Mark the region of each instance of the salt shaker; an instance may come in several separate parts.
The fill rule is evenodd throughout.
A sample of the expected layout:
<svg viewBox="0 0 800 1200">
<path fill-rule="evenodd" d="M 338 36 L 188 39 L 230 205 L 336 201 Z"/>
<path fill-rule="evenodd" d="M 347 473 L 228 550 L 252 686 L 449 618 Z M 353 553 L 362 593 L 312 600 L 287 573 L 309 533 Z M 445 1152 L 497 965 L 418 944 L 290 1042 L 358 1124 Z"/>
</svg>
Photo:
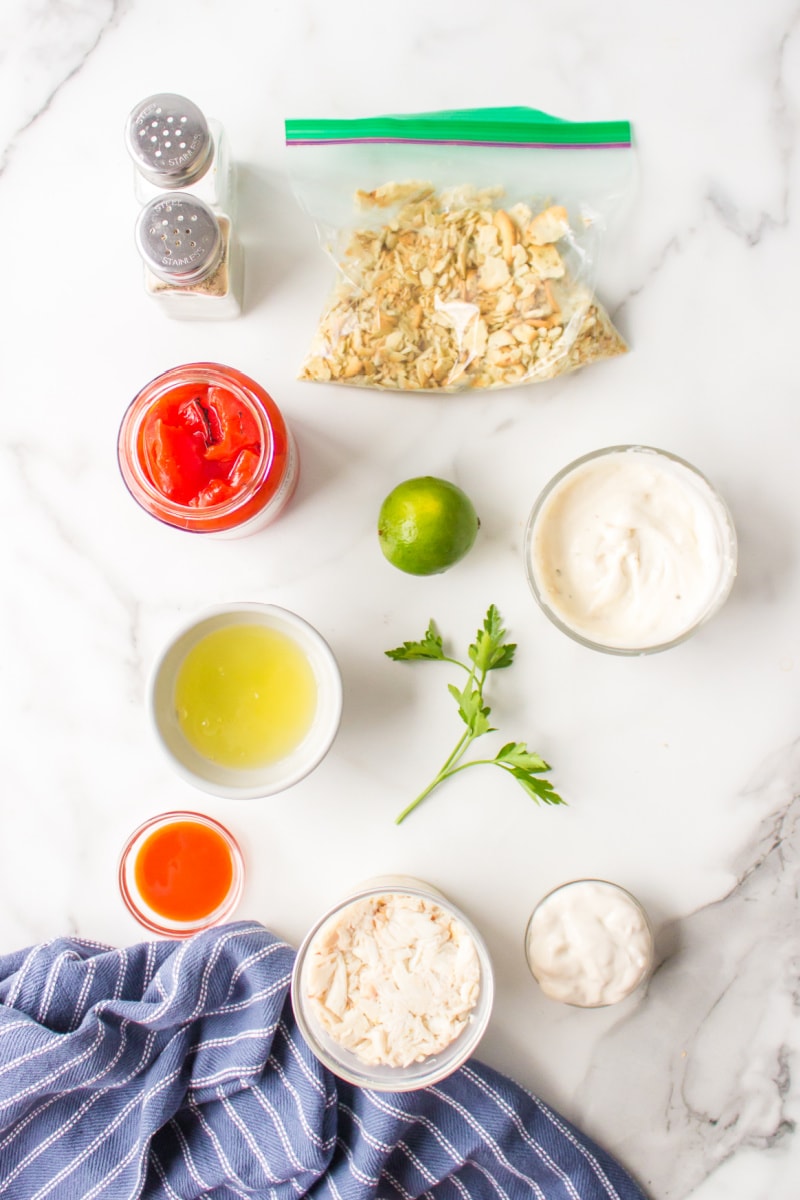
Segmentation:
<svg viewBox="0 0 800 1200">
<path fill-rule="evenodd" d="M 135 165 L 134 192 L 139 204 L 144 204 L 160 192 L 182 190 L 198 196 L 216 211 L 234 217 L 234 170 L 227 138 L 221 124 L 213 119 L 207 120 L 202 111 L 190 100 L 175 93 L 160 93 L 142 100 L 130 113 L 126 127 L 126 145 Z"/>
<path fill-rule="evenodd" d="M 243 276 L 243 257 L 230 220 L 227 216 L 215 213 L 201 198 L 182 192 L 160 195 L 143 206 L 137 221 L 135 233 L 136 243 L 144 264 L 144 284 L 146 292 L 172 317 L 194 319 L 218 319 L 238 316 L 241 311 Z"/>
</svg>

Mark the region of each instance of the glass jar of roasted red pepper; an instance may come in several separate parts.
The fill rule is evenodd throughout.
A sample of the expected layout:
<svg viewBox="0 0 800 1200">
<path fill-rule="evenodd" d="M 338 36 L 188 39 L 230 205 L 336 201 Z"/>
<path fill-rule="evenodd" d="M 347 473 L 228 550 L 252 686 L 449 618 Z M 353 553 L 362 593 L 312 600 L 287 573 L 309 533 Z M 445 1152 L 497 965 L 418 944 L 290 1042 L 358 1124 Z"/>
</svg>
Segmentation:
<svg viewBox="0 0 800 1200">
<path fill-rule="evenodd" d="M 267 526 L 279 515 L 291 497 L 297 482 L 299 466 L 296 444 L 277 405 L 265 389 L 249 377 L 232 368 L 214 363 L 195 363 L 177 366 L 152 380 L 136 396 L 125 413 L 119 433 L 118 456 L 122 476 L 131 494 L 143 509 L 166 524 L 192 532 L 232 537 L 244 536 Z"/>
</svg>

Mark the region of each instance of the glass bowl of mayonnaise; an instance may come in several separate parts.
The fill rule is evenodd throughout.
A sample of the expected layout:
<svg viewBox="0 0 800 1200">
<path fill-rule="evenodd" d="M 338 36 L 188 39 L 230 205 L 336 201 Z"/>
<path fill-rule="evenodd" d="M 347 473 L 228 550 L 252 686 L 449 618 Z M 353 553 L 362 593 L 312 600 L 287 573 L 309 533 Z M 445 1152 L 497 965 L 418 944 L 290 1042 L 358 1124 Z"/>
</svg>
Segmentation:
<svg viewBox="0 0 800 1200">
<path fill-rule="evenodd" d="M 598 1008 L 617 1003 L 631 995 L 651 974 L 654 961 L 654 936 L 646 911 L 638 900 L 624 888 L 607 880 L 588 878 L 570 881 L 555 888 L 541 899 L 530 916 L 525 935 L 525 953 L 530 971 L 546 997 L 577 1007 Z"/>
<path fill-rule="evenodd" d="M 586 647 L 617 655 L 650 654 L 680 644 L 719 610 L 731 590 L 737 571 L 737 541 L 734 525 L 726 503 L 704 475 L 686 461 L 666 451 L 642 445 L 618 445 L 600 449 L 575 460 L 556 474 L 541 492 L 531 512 L 524 536 L 525 566 L 530 587 L 543 613 L 563 632 Z"/>
</svg>

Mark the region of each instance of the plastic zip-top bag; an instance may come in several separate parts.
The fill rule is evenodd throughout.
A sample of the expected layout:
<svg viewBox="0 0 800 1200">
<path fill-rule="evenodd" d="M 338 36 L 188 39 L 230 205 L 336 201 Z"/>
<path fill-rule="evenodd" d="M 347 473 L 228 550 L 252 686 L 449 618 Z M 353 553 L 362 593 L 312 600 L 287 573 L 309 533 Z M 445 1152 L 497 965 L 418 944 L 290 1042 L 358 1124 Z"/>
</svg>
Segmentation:
<svg viewBox="0 0 800 1200">
<path fill-rule="evenodd" d="M 635 161 L 629 122 L 572 123 L 529 108 L 465 110 L 348 120 L 290 120 L 285 123 L 289 172 L 297 197 L 314 222 L 322 245 L 337 265 L 338 278 L 298 377 L 302 379 L 399 390 L 454 391 L 470 388 L 496 388 L 546 380 L 626 351 L 626 344 L 594 294 L 598 249 L 610 219 L 620 211 L 632 191 Z"/>
</svg>

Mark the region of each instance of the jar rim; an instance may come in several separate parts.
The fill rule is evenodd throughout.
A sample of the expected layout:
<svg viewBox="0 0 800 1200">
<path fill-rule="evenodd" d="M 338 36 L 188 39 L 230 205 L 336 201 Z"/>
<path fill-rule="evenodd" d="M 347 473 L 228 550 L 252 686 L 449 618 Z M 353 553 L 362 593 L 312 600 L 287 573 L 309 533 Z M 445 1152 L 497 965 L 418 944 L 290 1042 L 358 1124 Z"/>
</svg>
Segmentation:
<svg viewBox="0 0 800 1200">
<path fill-rule="evenodd" d="M 192 532 L 227 529 L 236 524 L 235 517 L 248 507 L 269 476 L 275 459 L 276 447 L 273 423 L 277 420 L 283 424 L 277 409 L 269 411 L 265 402 L 272 400 L 268 393 L 255 381 L 236 369 L 215 362 L 196 362 L 173 367 L 153 378 L 138 391 L 124 413 L 118 435 L 118 461 L 123 481 L 135 501 L 151 515 L 168 525 Z M 194 382 L 220 387 L 232 392 L 258 422 L 262 443 L 258 466 L 252 478 L 233 496 L 218 504 L 196 507 L 170 500 L 154 485 L 142 462 L 139 441 L 143 422 L 153 406 L 176 387 Z M 265 506 L 269 499 L 268 494 L 264 499 Z"/>
</svg>

